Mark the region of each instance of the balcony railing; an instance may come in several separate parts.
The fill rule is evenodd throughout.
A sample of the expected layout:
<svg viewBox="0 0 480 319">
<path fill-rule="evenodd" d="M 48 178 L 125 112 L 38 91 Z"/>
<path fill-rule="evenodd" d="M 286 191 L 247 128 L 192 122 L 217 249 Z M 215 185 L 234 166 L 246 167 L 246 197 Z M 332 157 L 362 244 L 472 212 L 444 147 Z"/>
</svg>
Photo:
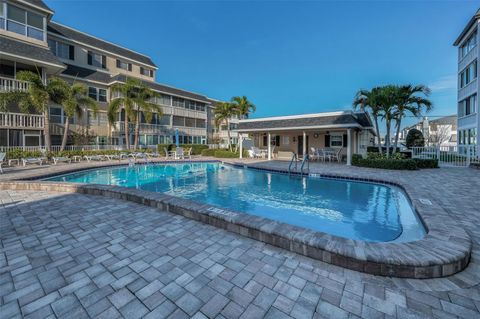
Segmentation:
<svg viewBox="0 0 480 319">
<path fill-rule="evenodd" d="M 44 115 L 34 115 L 22 113 L 4 113 L 0 112 L 0 127 L 16 128 L 31 129 L 44 129 Z"/>
<path fill-rule="evenodd" d="M 29 83 L 25 81 L 22 81 L 10 78 L 2 77 L 0 77 L 0 92 L 22 91 L 27 91 L 29 87 Z"/>
</svg>

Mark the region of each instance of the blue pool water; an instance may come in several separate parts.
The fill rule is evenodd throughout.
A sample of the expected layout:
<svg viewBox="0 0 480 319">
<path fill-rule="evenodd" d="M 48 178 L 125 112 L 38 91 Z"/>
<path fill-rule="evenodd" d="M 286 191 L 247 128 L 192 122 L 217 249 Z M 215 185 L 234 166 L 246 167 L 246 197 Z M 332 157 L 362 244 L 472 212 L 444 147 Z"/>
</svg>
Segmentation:
<svg viewBox="0 0 480 319">
<path fill-rule="evenodd" d="M 302 177 L 234 167 L 217 163 L 186 163 L 180 164 L 138 165 L 131 167 L 120 167 L 96 169 L 50 178 L 46 180 L 123 186 L 164 193 L 218 206 L 236 211 L 259 216 L 314 230 L 352 239 L 377 242 L 396 241 L 400 242 L 417 240 L 424 236 L 425 231 L 404 193 L 395 187 L 369 183 L 309 177 Z"/>
</svg>

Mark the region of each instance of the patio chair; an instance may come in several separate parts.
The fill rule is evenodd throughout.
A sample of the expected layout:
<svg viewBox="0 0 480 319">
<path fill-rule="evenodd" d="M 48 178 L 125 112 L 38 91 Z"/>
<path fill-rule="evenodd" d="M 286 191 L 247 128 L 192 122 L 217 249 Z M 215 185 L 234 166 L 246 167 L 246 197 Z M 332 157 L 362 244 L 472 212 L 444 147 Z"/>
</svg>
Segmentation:
<svg viewBox="0 0 480 319">
<path fill-rule="evenodd" d="M 103 155 L 106 159 L 110 161 L 115 160 L 121 160 L 121 155 L 111 154 L 105 154 L 107 155 Z"/>
<path fill-rule="evenodd" d="M 256 147 L 252 147 L 251 152 L 252 150 L 252 157 L 255 158 L 262 158 L 264 157 L 264 153 L 258 148 Z"/>
<path fill-rule="evenodd" d="M 6 153 L 2 152 L 1 154 L 0 152 L 0 173 L 3 173 L 2 165 L 6 162 L 4 162 L 6 157 Z"/>
<path fill-rule="evenodd" d="M 60 162 L 65 162 L 70 164 L 72 160 L 71 158 L 65 157 L 52 157 L 53 161 L 54 161 L 54 165 L 56 165 Z"/>
<path fill-rule="evenodd" d="M 175 155 L 175 159 L 184 159 L 185 157 L 184 153 L 184 149 L 181 147 L 177 147 L 176 150 Z"/>
<path fill-rule="evenodd" d="M 316 148 L 312 147 L 310 147 L 310 153 L 311 151 L 310 158 L 313 162 L 314 161 L 318 159 L 319 158 L 318 155 L 318 150 Z"/>
<path fill-rule="evenodd" d="M 186 158 L 191 159 L 192 157 L 191 152 L 192 154 L 192 149 L 191 147 L 187 149 L 184 153 L 184 158 Z"/>
<path fill-rule="evenodd" d="M 147 157 L 151 159 L 154 158 L 158 158 L 162 156 L 157 152 L 153 152 L 151 153 L 145 153 Z"/>
<path fill-rule="evenodd" d="M 169 150 L 165 147 L 164 146 L 165 158 L 168 159 L 173 159 L 175 156 L 175 152 L 173 151 L 167 151 Z"/>
<path fill-rule="evenodd" d="M 95 161 L 103 161 L 107 159 L 104 156 L 100 155 L 85 155 L 84 157 L 88 162 Z"/>
<path fill-rule="evenodd" d="M 337 151 L 330 155 L 330 159 L 333 160 L 337 160 L 335 161 L 341 162 L 341 156 L 342 148 L 339 148 Z"/>
<path fill-rule="evenodd" d="M 24 166 L 26 166 L 28 164 L 39 164 L 41 167 L 43 164 L 43 163 L 46 159 L 43 157 L 31 157 L 27 158 L 22 158 L 23 167 Z"/>
</svg>

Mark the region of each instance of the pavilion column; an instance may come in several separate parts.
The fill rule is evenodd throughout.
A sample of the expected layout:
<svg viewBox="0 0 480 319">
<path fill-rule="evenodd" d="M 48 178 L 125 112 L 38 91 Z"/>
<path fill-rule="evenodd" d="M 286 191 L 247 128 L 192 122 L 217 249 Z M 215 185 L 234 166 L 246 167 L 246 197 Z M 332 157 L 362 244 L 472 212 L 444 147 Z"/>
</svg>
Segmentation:
<svg viewBox="0 0 480 319">
<path fill-rule="evenodd" d="M 268 160 L 271 160 L 272 158 L 271 140 L 271 134 L 269 131 L 268 136 L 267 142 L 268 144 Z"/>
<path fill-rule="evenodd" d="M 304 158 L 307 154 L 307 148 L 306 133 L 307 132 L 303 131 L 303 156 Z"/>
<path fill-rule="evenodd" d="M 351 129 L 347 129 L 347 165 L 351 166 L 352 152 L 352 139 L 351 135 L 352 135 Z"/>
<path fill-rule="evenodd" d="M 239 153 L 240 151 L 239 158 L 242 159 L 243 157 L 243 136 L 240 132 L 238 135 L 239 139 Z"/>
</svg>

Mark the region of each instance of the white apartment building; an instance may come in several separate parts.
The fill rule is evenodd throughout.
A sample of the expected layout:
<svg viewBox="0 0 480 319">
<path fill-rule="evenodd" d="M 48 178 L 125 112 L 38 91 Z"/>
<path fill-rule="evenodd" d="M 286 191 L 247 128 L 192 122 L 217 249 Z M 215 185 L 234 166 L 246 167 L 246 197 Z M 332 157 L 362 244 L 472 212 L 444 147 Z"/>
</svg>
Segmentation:
<svg viewBox="0 0 480 319">
<path fill-rule="evenodd" d="M 453 45 L 458 48 L 458 108 L 457 112 L 458 116 L 458 145 L 477 145 L 477 153 L 480 153 L 478 147 L 480 144 L 480 137 L 479 133 L 480 125 L 480 118 L 478 114 L 478 93 L 480 90 L 480 83 L 478 80 L 478 62 L 480 55 L 480 51 L 477 46 L 480 41 L 479 27 L 480 23 L 480 8 L 471 19 L 456 40 Z"/>
</svg>

